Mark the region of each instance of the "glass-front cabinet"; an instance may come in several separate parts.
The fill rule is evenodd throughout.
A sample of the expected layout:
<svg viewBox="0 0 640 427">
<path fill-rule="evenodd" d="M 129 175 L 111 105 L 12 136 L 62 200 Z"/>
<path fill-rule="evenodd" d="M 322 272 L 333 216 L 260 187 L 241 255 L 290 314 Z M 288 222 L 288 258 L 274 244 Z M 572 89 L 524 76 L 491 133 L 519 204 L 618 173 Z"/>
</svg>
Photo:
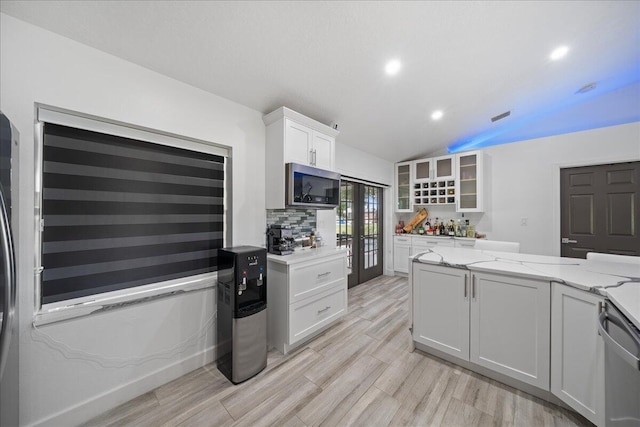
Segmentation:
<svg viewBox="0 0 640 427">
<path fill-rule="evenodd" d="M 412 179 L 412 169 L 413 162 L 403 162 L 395 165 L 395 179 L 396 199 L 395 208 L 396 212 L 411 212 L 413 208 L 411 196 Z"/>
<path fill-rule="evenodd" d="M 457 165 L 458 179 L 456 180 L 458 197 L 457 204 L 457 212 L 483 212 L 483 163 L 482 159 L 483 153 L 480 151 L 470 151 L 472 152 L 461 153 L 457 155 Z"/>
<path fill-rule="evenodd" d="M 423 159 L 419 160 L 413 161 L 414 165 L 413 169 L 414 173 L 414 183 L 418 183 L 427 182 L 431 180 L 432 170 L 432 159 Z"/>
<path fill-rule="evenodd" d="M 433 180 L 454 180 L 456 175 L 455 156 L 451 155 L 447 156 L 438 157 L 433 159 L 434 175 Z"/>
<path fill-rule="evenodd" d="M 453 155 L 422 159 L 399 163 L 395 165 L 395 181 L 396 201 L 395 208 L 396 212 L 412 212 L 414 207 L 422 205 L 444 205 L 455 206 L 457 212 L 483 212 L 483 153 L 478 150 Z"/>
</svg>

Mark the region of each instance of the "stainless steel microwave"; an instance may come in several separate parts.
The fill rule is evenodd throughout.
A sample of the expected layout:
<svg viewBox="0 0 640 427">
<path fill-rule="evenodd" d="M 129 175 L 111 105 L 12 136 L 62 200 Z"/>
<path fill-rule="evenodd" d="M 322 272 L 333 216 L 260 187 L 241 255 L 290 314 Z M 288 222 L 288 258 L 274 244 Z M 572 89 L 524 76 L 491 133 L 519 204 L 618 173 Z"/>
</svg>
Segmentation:
<svg viewBox="0 0 640 427">
<path fill-rule="evenodd" d="M 334 172 L 294 163 L 288 163 L 286 166 L 286 205 L 289 207 L 309 207 L 323 209 L 330 209 L 338 206 L 339 202 L 340 188 L 340 174 Z"/>
</svg>

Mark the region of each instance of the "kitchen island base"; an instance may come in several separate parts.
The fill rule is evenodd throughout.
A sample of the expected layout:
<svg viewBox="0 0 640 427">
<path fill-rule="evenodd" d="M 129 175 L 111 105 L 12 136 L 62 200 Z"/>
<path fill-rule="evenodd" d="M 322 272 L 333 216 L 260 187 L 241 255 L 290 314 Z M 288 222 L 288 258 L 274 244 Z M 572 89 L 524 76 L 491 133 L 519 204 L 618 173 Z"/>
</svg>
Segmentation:
<svg viewBox="0 0 640 427">
<path fill-rule="evenodd" d="M 496 381 L 507 386 L 511 387 L 558 406 L 571 411 L 582 418 L 583 417 L 550 392 L 531 385 L 508 376 L 468 361 L 461 359 L 417 342 L 413 341 L 415 350 L 448 362 L 452 363 L 460 367 Z"/>
</svg>

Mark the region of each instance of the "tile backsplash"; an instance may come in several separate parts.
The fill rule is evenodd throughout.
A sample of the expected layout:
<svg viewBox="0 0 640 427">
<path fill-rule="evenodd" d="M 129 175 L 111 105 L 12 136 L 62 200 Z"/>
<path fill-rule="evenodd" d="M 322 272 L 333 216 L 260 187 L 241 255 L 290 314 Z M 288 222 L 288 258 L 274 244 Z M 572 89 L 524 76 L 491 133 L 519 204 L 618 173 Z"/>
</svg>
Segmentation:
<svg viewBox="0 0 640 427">
<path fill-rule="evenodd" d="M 292 232 L 294 238 L 300 237 L 304 235 L 308 236 L 311 232 L 316 230 L 316 224 L 317 222 L 315 209 L 276 209 L 272 210 L 267 210 L 267 227 L 272 224 L 285 225 L 291 226 Z"/>
</svg>

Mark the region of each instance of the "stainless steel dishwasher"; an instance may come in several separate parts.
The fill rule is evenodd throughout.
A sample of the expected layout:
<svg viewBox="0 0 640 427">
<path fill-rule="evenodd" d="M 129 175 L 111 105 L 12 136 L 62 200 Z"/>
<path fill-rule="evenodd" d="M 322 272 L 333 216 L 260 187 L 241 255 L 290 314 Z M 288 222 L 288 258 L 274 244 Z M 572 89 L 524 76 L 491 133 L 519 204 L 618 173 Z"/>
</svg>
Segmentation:
<svg viewBox="0 0 640 427">
<path fill-rule="evenodd" d="M 640 331 L 611 303 L 607 302 L 605 311 L 599 315 L 599 329 L 605 344 L 605 414 L 607 427 L 640 427 Z"/>
</svg>

